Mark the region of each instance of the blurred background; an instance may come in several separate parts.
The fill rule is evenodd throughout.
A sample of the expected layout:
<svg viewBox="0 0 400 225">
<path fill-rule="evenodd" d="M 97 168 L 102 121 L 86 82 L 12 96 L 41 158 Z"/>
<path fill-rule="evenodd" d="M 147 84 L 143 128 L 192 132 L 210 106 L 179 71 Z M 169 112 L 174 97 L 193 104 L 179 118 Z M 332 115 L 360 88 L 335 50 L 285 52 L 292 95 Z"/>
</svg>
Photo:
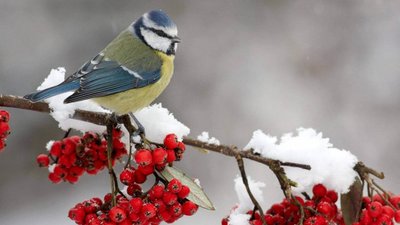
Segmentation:
<svg viewBox="0 0 400 225">
<path fill-rule="evenodd" d="M 0 94 L 24 95 L 35 90 L 52 68 L 64 66 L 71 74 L 85 61 L 96 54 L 115 36 L 135 19 L 151 9 L 164 9 L 177 24 L 182 41 L 177 51 L 175 75 L 170 85 L 157 101 L 162 103 L 181 121 L 191 128 L 191 136 L 195 137 L 205 130 L 222 142 L 243 147 L 257 128 L 276 137 L 300 127 L 312 127 L 322 132 L 338 148 L 350 150 L 369 166 L 385 171 L 387 178 L 380 184 L 396 193 L 400 193 L 400 152 L 400 0 L 385 0 L 322 1 L 318 0 L 242 0 L 198 1 L 176 0 L 165 1 L 99 0 L 0 0 Z M 107 172 L 96 176 L 85 175 L 77 185 L 63 184 L 53 185 L 47 179 L 48 170 L 37 168 L 35 156 L 45 151 L 47 140 L 62 138 L 63 134 L 51 117 L 45 114 L 9 109 L 12 114 L 11 124 L 13 131 L 7 142 L 8 148 L 0 154 L 0 225 L 41 224 L 74 224 L 67 217 L 68 210 L 77 203 L 95 196 L 102 196 L 109 191 Z M 194 177 L 198 177 L 218 210 L 212 212 L 201 210 L 193 217 L 185 217 L 175 224 L 218 224 L 237 201 L 233 187 L 233 180 L 238 173 L 235 160 L 212 153 L 204 154 L 190 149 L 178 166 Z M 267 184 L 265 191 L 266 204 L 270 204 L 283 198 L 278 183 L 269 170 L 260 165 L 246 161 L 248 175 Z"/>
</svg>

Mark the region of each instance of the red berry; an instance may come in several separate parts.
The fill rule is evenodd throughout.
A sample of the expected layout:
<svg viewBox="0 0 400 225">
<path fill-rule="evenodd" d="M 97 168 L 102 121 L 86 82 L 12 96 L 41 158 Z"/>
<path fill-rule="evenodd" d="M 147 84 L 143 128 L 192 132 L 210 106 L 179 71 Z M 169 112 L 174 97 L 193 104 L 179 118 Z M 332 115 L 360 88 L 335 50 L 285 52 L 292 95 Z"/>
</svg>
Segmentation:
<svg viewBox="0 0 400 225">
<path fill-rule="evenodd" d="M 372 220 L 371 216 L 370 215 L 367 211 L 366 209 L 363 209 L 360 216 L 360 220 L 359 220 L 361 224 L 366 225 L 367 225 L 371 224 Z"/>
<path fill-rule="evenodd" d="M 372 201 L 376 201 L 381 203 L 382 205 L 385 204 L 384 200 L 379 196 L 381 195 L 376 194 L 372 197 Z"/>
<path fill-rule="evenodd" d="M 0 121 L 4 122 L 8 122 L 10 118 L 10 113 L 9 115 L 8 111 L 2 110 L 0 110 Z"/>
<path fill-rule="evenodd" d="M 175 178 L 173 179 L 169 182 L 167 187 L 168 191 L 169 191 L 176 194 L 180 192 L 182 189 L 182 183 L 177 179 Z"/>
<path fill-rule="evenodd" d="M 197 211 L 198 207 L 196 204 L 190 201 L 186 201 L 182 206 L 182 210 L 183 214 L 189 216 L 193 215 Z"/>
<path fill-rule="evenodd" d="M 57 164 L 54 168 L 53 172 L 57 175 L 62 178 L 64 178 L 68 173 L 65 167 L 64 167 L 59 164 Z"/>
<path fill-rule="evenodd" d="M 148 219 L 152 218 L 153 217 L 156 215 L 156 210 L 157 210 L 155 206 L 153 204 L 149 203 L 144 203 L 146 204 L 143 204 L 141 211 L 141 215 Z"/>
<path fill-rule="evenodd" d="M 254 219 L 256 220 L 252 220 L 250 223 L 250 225 L 262 225 L 262 223 L 260 219 Z"/>
<path fill-rule="evenodd" d="M 78 183 L 77 182 L 79 179 L 79 177 L 71 175 L 72 174 L 70 174 L 66 176 L 65 179 L 67 181 L 71 183 L 72 184 Z"/>
<path fill-rule="evenodd" d="M 312 191 L 313 191 L 314 196 L 318 197 L 322 197 L 326 195 L 327 191 L 326 187 L 322 184 L 318 184 L 314 186 Z"/>
<path fill-rule="evenodd" d="M 111 193 L 107 193 L 104 197 L 104 203 L 110 203 L 111 202 L 113 197 Z"/>
<path fill-rule="evenodd" d="M 151 164 L 146 166 L 139 165 L 137 170 L 144 175 L 147 176 L 153 173 L 154 171 L 154 166 L 155 165 Z"/>
<path fill-rule="evenodd" d="M 5 140 L 0 138 L 0 152 L 6 145 L 4 141 Z"/>
<path fill-rule="evenodd" d="M 167 162 L 170 163 L 174 162 L 176 159 L 176 155 L 174 150 L 167 150 Z"/>
<path fill-rule="evenodd" d="M 397 208 L 395 209 L 400 209 L 400 196 L 393 196 L 391 197 L 390 197 L 389 201 Z"/>
<path fill-rule="evenodd" d="M 189 187 L 185 185 L 182 185 L 181 191 L 177 193 L 177 194 L 180 199 L 184 199 L 189 195 L 190 191 Z"/>
<path fill-rule="evenodd" d="M 152 154 L 150 150 L 144 149 L 140 149 L 135 152 L 135 159 L 136 163 L 143 166 L 150 165 L 152 162 Z"/>
<path fill-rule="evenodd" d="M 228 225 L 228 219 L 227 218 L 223 218 L 221 221 L 221 225 Z M 271 223 L 266 223 L 269 224 Z"/>
<path fill-rule="evenodd" d="M 329 218 L 332 216 L 333 212 L 333 208 L 331 204 L 326 202 L 320 202 L 317 206 L 316 210 L 323 215 Z"/>
<path fill-rule="evenodd" d="M 63 140 L 63 142 L 64 142 L 62 146 L 62 153 L 65 154 L 69 155 L 70 154 L 74 153 L 76 150 L 76 142 L 74 141 L 74 137 L 70 137 Z"/>
<path fill-rule="evenodd" d="M 367 197 L 369 196 L 364 196 L 362 199 L 362 208 L 366 208 L 372 201 L 371 198 Z"/>
<path fill-rule="evenodd" d="M 122 209 L 120 207 L 114 206 L 114 207 L 110 209 L 109 214 L 110 219 L 115 222 L 118 223 L 119 223 L 125 220 L 126 218 L 126 212 Z"/>
<path fill-rule="evenodd" d="M 4 122 L 0 122 L 0 135 L 3 137 L 5 137 L 8 133 L 10 131 L 10 127 L 8 123 Z"/>
<path fill-rule="evenodd" d="M 392 225 L 393 223 L 391 219 L 386 215 L 382 214 L 384 215 L 382 215 L 378 217 L 376 222 L 377 222 L 378 225 Z"/>
<path fill-rule="evenodd" d="M 38 164 L 39 164 L 40 167 L 47 167 L 49 165 L 50 161 L 49 157 L 45 154 L 39 154 L 36 159 Z"/>
<path fill-rule="evenodd" d="M 283 215 L 285 208 L 280 204 L 274 204 L 272 205 L 270 210 L 271 214 L 276 215 L 276 214 L 281 215 Z"/>
<path fill-rule="evenodd" d="M 330 190 L 328 191 L 327 191 L 326 195 L 330 200 L 331 198 L 332 203 L 335 203 L 338 199 L 338 195 L 335 191 L 331 190 Z"/>
<path fill-rule="evenodd" d="M 70 168 L 69 172 L 71 175 L 79 177 L 79 176 L 83 175 L 84 171 L 85 170 L 81 167 L 77 166 L 74 166 Z"/>
<path fill-rule="evenodd" d="M 86 214 L 84 209 L 82 208 L 73 208 L 69 210 L 68 217 L 72 220 L 76 222 L 78 224 L 82 224 L 85 218 L 85 214 Z"/>
<path fill-rule="evenodd" d="M 59 183 L 61 181 L 61 177 L 60 177 L 54 173 L 49 173 L 48 177 L 51 182 L 55 183 Z"/>
<path fill-rule="evenodd" d="M 134 213 L 139 213 L 141 211 L 143 204 L 143 200 L 140 198 L 132 198 L 129 202 L 131 209 Z"/>
<path fill-rule="evenodd" d="M 147 176 L 143 174 L 140 170 L 136 170 L 134 173 L 134 181 L 139 184 L 141 184 L 145 182 L 147 178 Z"/>
<path fill-rule="evenodd" d="M 182 205 L 178 202 L 176 202 L 176 203 L 171 206 L 170 206 L 169 210 L 172 215 L 172 216 L 176 217 L 180 217 L 182 214 Z"/>
<path fill-rule="evenodd" d="M 163 196 L 163 200 L 165 204 L 170 206 L 176 203 L 177 201 L 177 195 L 168 191 L 166 192 L 165 192 Z"/>
<path fill-rule="evenodd" d="M 394 215 L 394 219 L 396 223 L 400 223 L 400 210 L 397 210 Z"/>
<path fill-rule="evenodd" d="M 327 224 L 327 220 L 324 217 L 320 216 L 312 216 L 314 217 L 310 217 L 304 221 L 304 225 L 325 225 Z"/>
<path fill-rule="evenodd" d="M 53 142 L 53 143 L 50 149 L 50 154 L 55 157 L 59 157 L 61 154 L 61 149 L 62 143 L 60 141 L 57 141 Z"/>
<path fill-rule="evenodd" d="M 140 185 L 136 184 L 130 184 L 127 189 L 127 193 L 132 196 L 138 196 L 142 194 L 142 189 Z"/>
<path fill-rule="evenodd" d="M 162 197 L 164 193 L 164 189 L 165 189 L 164 185 L 160 184 L 156 184 L 158 185 L 153 186 L 149 193 L 149 198 L 152 199 L 157 199 L 162 198 Z"/>
<path fill-rule="evenodd" d="M 376 218 L 381 215 L 383 208 L 382 210 L 382 205 L 381 203 L 377 201 L 372 201 L 374 202 L 370 202 L 372 203 L 368 205 L 367 209 L 369 214 L 372 218 Z"/>
<path fill-rule="evenodd" d="M 132 211 L 129 213 L 129 219 L 133 222 L 137 222 L 141 219 L 140 218 L 139 214 Z"/>
<path fill-rule="evenodd" d="M 164 146 L 168 149 L 176 149 L 174 148 L 178 147 L 178 143 L 177 136 L 174 134 L 169 134 L 165 137 L 164 142 Z"/>
<path fill-rule="evenodd" d="M 165 221 L 167 221 L 172 217 L 171 213 L 167 210 L 163 210 L 165 211 L 161 211 L 159 214 L 160 218 Z"/>
<path fill-rule="evenodd" d="M 157 148 L 153 150 L 152 155 L 154 164 L 159 165 L 161 165 L 167 162 L 167 151 L 163 148 Z"/>
<path fill-rule="evenodd" d="M 120 179 L 121 183 L 126 184 L 124 185 L 128 185 L 134 182 L 134 171 L 132 169 L 128 168 L 122 171 L 120 175 Z"/>
<path fill-rule="evenodd" d="M 389 217 L 391 220 L 394 216 L 395 212 L 392 207 L 391 207 L 387 205 L 386 205 L 382 207 L 382 213 L 389 216 Z"/>
<path fill-rule="evenodd" d="M 165 203 L 160 199 L 157 199 L 153 201 L 152 202 L 157 209 L 157 210 L 159 213 L 166 210 L 167 207 Z"/>
</svg>

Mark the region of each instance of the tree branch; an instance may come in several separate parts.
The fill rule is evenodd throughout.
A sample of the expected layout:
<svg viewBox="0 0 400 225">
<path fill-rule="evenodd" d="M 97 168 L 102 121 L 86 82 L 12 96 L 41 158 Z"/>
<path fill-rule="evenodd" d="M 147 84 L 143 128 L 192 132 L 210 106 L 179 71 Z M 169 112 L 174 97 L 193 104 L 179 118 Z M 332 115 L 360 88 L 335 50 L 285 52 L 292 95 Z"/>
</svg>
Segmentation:
<svg viewBox="0 0 400 225">
<path fill-rule="evenodd" d="M 282 190 L 287 198 L 291 198 L 291 186 L 296 186 L 296 183 L 288 179 L 282 166 L 287 166 L 300 168 L 308 170 L 312 168 L 308 165 L 289 162 L 282 162 L 277 160 L 266 158 L 254 153 L 252 150 L 239 150 L 236 146 L 218 145 L 211 144 L 187 137 L 183 137 L 183 142 L 187 145 L 205 149 L 237 159 L 239 164 L 239 158 L 243 163 L 243 158 L 245 158 L 258 162 L 267 166 L 272 170 L 277 177 Z M 0 95 L 0 106 L 16 108 L 47 113 L 51 113 L 51 110 L 48 104 L 43 102 L 33 103 L 21 97 L 6 95 Z M 105 126 L 109 125 L 110 121 L 114 121 L 115 118 L 112 118 L 111 114 L 81 110 L 76 110 L 71 118 Z M 117 122 L 123 124 L 127 129 L 129 133 L 133 133 L 136 129 L 132 124 L 128 115 L 122 115 L 117 118 Z M 262 215 L 262 209 L 255 204 Z M 246 188 L 249 190 L 248 184 L 244 180 Z M 110 176 L 112 171 L 112 167 L 111 166 Z M 110 131 L 110 127 L 106 130 Z M 243 175 L 243 170 L 240 171 Z M 110 170 L 110 165 L 108 165 L 108 166 Z"/>
</svg>

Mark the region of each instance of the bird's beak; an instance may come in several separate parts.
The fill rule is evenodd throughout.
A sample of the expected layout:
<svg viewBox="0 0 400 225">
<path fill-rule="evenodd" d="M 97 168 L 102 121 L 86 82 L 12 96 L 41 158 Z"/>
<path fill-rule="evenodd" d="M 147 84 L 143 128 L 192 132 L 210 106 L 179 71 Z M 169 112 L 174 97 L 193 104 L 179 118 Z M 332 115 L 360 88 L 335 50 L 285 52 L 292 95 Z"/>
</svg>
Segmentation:
<svg viewBox="0 0 400 225">
<path fill-rule="evenodd" d="M 180 43 L 181 41 L 181 40 L 178 36 L 174 36 L 176 37 L 173 37 L 172 41 L 175 43 Z"/>
</svg>

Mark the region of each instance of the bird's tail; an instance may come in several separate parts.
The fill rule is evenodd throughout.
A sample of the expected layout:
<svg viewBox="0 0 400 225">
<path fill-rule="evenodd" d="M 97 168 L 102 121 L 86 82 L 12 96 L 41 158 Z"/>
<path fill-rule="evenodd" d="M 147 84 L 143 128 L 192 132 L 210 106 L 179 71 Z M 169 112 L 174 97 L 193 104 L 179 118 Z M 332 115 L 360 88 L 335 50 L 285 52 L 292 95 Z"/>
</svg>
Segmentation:
<svg viewBox="0 0 400 225">
<path fill-rule="evenodd" d="M 79 82 L 76 82 L 72 81 L 74 82 L 62 83 L 53 87 L 33 93 L 29 94 L 24 96 L 24 98 L 29 100 L 33 102 L 37 102 L 54 96 L 66 92 L 75 90 L 79 88 Z"/>
</svg>

